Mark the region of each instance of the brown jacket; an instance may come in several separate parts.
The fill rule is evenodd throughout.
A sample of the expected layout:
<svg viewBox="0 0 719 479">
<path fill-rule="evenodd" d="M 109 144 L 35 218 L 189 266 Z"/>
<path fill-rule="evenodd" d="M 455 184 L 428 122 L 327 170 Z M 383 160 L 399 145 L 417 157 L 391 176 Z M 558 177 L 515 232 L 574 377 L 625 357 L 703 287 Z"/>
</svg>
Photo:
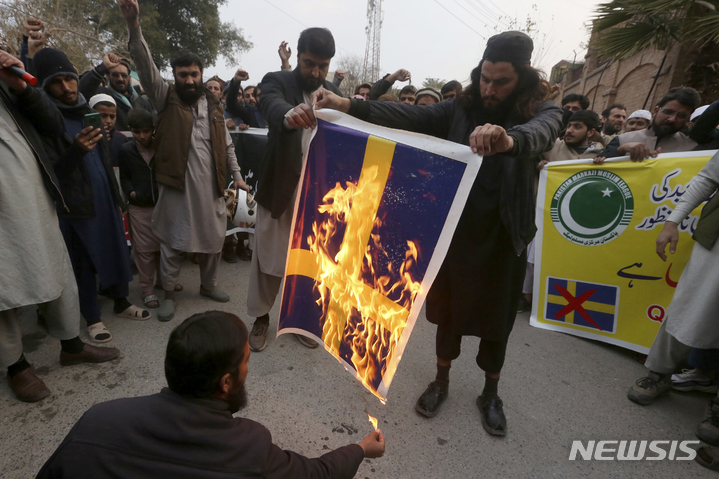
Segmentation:
<svg viewBox="0 0 719 479">
<path fill-rule="evenodd" d="M 156 178 L 159 183 L 172 187 L 184 190 L 186 171 L 194 118 L 193 117 L 192 107 L 181 101 L 173 85 L 168 90 L 165 108 L 159 113 L 156 134 L 155 160 Z M 207 90 L 206 95 L 211 134 L 211 141 L 217 180 L 217 196 L 222 197 L 226 183 L 227 152 L 224 115 L 220 102 Z"/>
<path fill-rule="evenodd" d="M 648 128 L 641 130 L 625 133 L 616 137 L 607 145 L 603 156 L 609 158 L 623 156 L 617 151 L 620 145 L 633 142 L 637 142 L 645 144 L 651 150 L 655 150 L 660 146 L 662 149 L 662 153 L 678 152 L 685 151 L 692 151 L 698 144 L 682 132 L 678 132 L 660 137 L 657 137 L 650 125 Z"/>
</svg>

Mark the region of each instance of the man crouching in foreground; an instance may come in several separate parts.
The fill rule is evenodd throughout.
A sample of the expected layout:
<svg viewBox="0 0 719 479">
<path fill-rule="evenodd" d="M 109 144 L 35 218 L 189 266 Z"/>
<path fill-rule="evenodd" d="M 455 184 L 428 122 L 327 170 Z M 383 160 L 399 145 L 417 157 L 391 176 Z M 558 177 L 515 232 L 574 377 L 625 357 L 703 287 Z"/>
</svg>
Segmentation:
<svg viewBox="0 0 719 479">
<path fill-rule="evenodd" d="M 264 477 L 269 478 L 353 478 L 364 457 L 375 458 L 383 455 L 385 448 L 384 435 L 378 429 L 357 444 L 340 447 L 318 458 L 310 459 L 290 451 L 284 451 L 272 443 L 271 433 L 258 422 L 232 415 L 246 405 L 245 379 L 248 373 L 249 349 L 247 327 L 237 316 L 226 312 L 210 311 L 191 316 L 172 332 L 166 351 L 165 372 L 169 387 L 151 396 L 119 399 L 95 405 L 83 415 L 39 473 L 39 478 L 72 477 L 153 478 L 159 477 L 186 478 Z"/>
</svg>

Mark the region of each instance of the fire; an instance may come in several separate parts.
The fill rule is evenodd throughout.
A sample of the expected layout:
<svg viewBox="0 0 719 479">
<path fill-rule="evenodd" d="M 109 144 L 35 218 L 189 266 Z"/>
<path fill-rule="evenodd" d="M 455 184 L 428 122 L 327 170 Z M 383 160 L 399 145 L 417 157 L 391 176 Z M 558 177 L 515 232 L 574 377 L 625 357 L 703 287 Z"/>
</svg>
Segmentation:
<svg viewBox="0 0 719 479">
<path fill-rule="evenodd" d="M 403 260 L 397 271 L 382 244 L 380 233 L 383 222 L 377 215 L 385 184 L 389 175 L 389 165 L 368 164 L 366 159 L 358 183 L 346 182 L 344 187 L 339 183 L 327 193 L 318 209 L 325 219 L 313 223 L 312 234 L 307 237 L 307 243 L 318 264 L 315 286 L 320 296 L 316 303 L 322 307 L 323 339 L 328 350 L 338 357 L 350 362 L 354 366 L 358 379 L 377 396 L 374 384 L 387 373 L 387 365 L 399 343 L 414 299 L 419 292 L 421 282 L 414 279 L 412 272 L 420 254 L 415 242 L 408 241 Z"/>
<path fill-rule="evenodd" d="M 375 431 L 377 429 L 378 425 L 378 420 L 365 411 L 368 417 L 369 421 L 372 425 Z"/>
</svg>

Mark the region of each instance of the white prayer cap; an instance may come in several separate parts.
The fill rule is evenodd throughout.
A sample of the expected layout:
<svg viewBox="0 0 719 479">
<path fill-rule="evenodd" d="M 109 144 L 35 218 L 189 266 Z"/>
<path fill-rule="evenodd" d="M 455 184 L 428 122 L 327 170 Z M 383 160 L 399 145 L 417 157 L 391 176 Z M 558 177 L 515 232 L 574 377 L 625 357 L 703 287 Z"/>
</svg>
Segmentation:
<svg viewBox="0 0 719 479">
<path fill-rule="evenodd" d="M 703 105 L 695 110 L 692 114 L 690 118 L 690 121 L 694 121 L 705 112 L 705 110 L 711 105 Z"/>
<path fill-rule="evenodd" d="M 634 118 L 640 118 L 648 120 L 652 120 L 652 116 L 650 112 L 646 110 L 636 110 L 626 119 L 628 120 Z"/>
<path fill-rule="evenodd" d="M 106 94 L 97 94 L 93 96 L 92 96 L 89 101 L 89 106 L 93 109 L 95 105 L 100 102 L 105 102 L 110 103 L 116 106 L 116 102 L 115 101 L 110 95 Z"/>
</svg>

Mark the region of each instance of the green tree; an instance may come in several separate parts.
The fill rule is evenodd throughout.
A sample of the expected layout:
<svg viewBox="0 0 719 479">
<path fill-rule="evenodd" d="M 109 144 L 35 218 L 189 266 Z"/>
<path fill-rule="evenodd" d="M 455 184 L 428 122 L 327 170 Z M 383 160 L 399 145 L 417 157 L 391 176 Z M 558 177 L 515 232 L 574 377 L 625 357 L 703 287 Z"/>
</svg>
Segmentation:
<svg viewBox="0 0 719 479">
<path fill-rule="evenodd" d="M 719 0 L 614 0 L 599 5 L 593 29 L 600 33 L 598 47 L 603 56 L 621 60 L 626 59 L 647 48 L 654 47 L 665 53 L 644 104 L 645 109 L 670 50 L 677 44 L 692 45 L 698 44 L 702 46 L 719 41 Z"/>
<path fill-rule="evenodd" d="M 12 47 L 18 43 L 26 16 L 35 16 L 44 21 L 48 46 L 56 47 L 65 51 L 78 70 L 82 71 L 101 61 L 104 54 L 111 51 L 127 56 L 127 33 L 124 19 L 115 0 L 2 0 L 3 11 L 9 13 L 0 17 L 0 39 Z M 182 49 L 197 53 L 209 67 L 215 64 L 221 56 L 230 65 L 238 64 L 237 59 L 242 52 L 250 50 L 253 45 L 243 37 L 242 31 L 233 24 L 220 21 L 219 9 L 228 0 L 204 0 L 200 2 L 188 0 L 144 0 L 140 6 L 141 14 L 140 21 L 154 60 L 161 69 L 167 68 L 174 53 Z"/>
<path fill-rule="evenodd" d="M 437 78 L 428 77 L 422 82 L 422 86 L 425 88 L 433 88 L 438 91 L 441 91 L 441 89 L 444 85 L 446 82 L 446 80 Z"/>
</svg>

